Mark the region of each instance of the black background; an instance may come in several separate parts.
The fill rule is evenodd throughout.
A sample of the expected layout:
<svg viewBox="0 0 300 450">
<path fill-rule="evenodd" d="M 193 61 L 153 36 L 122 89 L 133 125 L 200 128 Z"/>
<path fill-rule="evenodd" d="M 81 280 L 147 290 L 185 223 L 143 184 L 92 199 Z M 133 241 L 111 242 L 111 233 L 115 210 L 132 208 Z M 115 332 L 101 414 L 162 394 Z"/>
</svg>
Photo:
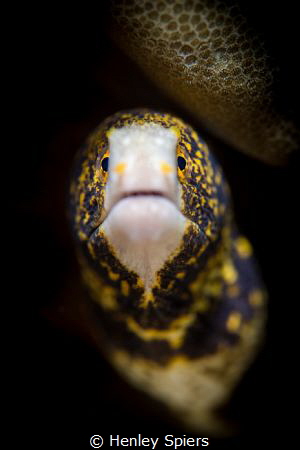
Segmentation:
<svg viewBox="0 0 300 450">
<path fill-rule="evenodd" d="M 144 106 L 168 110 L 185 118 L 210 139 L 227 175 L 232 191 L 237 221 L 241 230 L 251 239 L 269 294 L 269 316 L 266 341 L 261 353 L 235 393 L 230 409 L 232 417 L 239 418 L 242 425 L 240 436 L 227 440 L 213 440 L 209 448 L 247 449 L 286 442 L 293 434 L 293 400 L 297 387 L 294 377 L 296 354 L 298 282 L 295 270 L 298 266 L 297 237 L 299 156 L 294 155 L 287 167 L 277 168 L 268 166 L 239 153 L 207 134 L 194 120 L 153 86 L 132 62 L 117 49 L 106 35 L 107 20 L 104 3 L 96 9 L 90 5 L 73 6 L 62 11 L 61 7 L 44 4 L 43 10 L 31 9 L 18 10 L 21 29 L 14 55 L 16 65 L 15 82 L 20 93 L 14 107 L 14 125 L 17 137 L 12 136 L 11 168 L 8 172 L 10 235 L 15 246 L 8 263 L 14 276 L 7 282 L 15 312 L 21 311 L 22 326 L 17 348 L 17 400 L 14 404 L 12 419 L 17 427 L 26 425 L 22 440 L 30 443 L 31 448 L 89 448 L 89 438 L 94 434 L 119 434 L 125 437 L 135 437 L 139 432 L 148 437 L 158 437 L 169 433 L 179 437 L 186 432 L 164 421 L 154 405 L 126 384 L 107 364 L 78 327 L 78 317 L 75 306 L 83 295 L 65 213 L 67 184 L 70 166 L 75 152 L 89 132 L 106 116 L 121 109 Z M 265 36 L 281 68 L 283 100 L 298 111 L 299 87 L 297 16 L 291 1 L 280 6 L 248 2 L 248 16 Z"/>
</svg>

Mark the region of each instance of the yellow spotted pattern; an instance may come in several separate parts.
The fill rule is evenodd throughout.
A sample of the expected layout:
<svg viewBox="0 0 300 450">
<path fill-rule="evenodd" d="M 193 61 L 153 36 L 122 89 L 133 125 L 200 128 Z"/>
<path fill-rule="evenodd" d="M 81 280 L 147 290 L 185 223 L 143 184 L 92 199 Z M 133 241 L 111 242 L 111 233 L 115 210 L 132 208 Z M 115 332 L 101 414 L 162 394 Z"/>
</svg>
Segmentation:
<svg viewBox="0 0 300 450">
<path fill-rule="evenodd" d="M 191 426 L 195 416 L 204 423 L 216 407 L 221 405 L 229 395 L 254 356 L 261 339 L 264 318 L 265 292 L 253 265 L 253 250 L 248 240 L 236 231 L 233 221 L 229 190 L 220 167 L 213 159 L 206 144 L 190 126 L 180 119 L 169 114 L 143 109 L 117 113 L 100 124 L 76 157 L 70 191 L 70 217 L 83 279 L 88 289 L 93 307 L 97 309 L 99 315 L 93 324 L 94 334 L 99 332 L 101 344 L 111 362 L 134 384 L 167 404 Z M 177 170 L 181 212 L 188 220 L 178 249 L 170 255 L 156 275 L 151 289 L 145 291 L 141 278 L 120 262 L 100 226 L 107 214 L 104 207 L 105 187 L 109 173 L 102 169 L 103 158 L 110 156 L 109 135 L 116 129 L 133 125 L 146 126 L 153 123 L 172 130 L 178 138 L 176 153 L 187 161 L 185 168 Z M 171 168 L 162 160 L 160 169 L 165 173 L 169 173 Z M 110 169 L 121 173 L 127 168 L 125 163 Z M 253 281 L 248 285 L 248 274 L 253 274 Z M 193 405 L 191 410 L 185 405 Z"/>
</svg>

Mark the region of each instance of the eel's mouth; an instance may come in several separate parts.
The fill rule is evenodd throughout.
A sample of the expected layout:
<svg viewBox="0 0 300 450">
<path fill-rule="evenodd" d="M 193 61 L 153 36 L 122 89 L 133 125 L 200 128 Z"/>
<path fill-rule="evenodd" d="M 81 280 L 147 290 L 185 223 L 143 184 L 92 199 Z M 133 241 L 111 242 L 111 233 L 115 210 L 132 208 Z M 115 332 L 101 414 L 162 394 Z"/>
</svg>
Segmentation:
<svg viewBox="0 0 300 450">
<path fill-rule="evenodd" d="M 174 195 L 172 196 L 170 193 L 159 190 L 148 190 L 144 189 L 142 190 L 135 190 L 122 192 L 117 195 L 111 199 L 109 207 L 106 212 L 106 217 L 116 205 L 126 199 L 130 199 L 135 200 L 142 198 L 146 199 L 149 198 L 157 199 L 162 198 L 167 200 L 173 203 L 178 208 L 178 202 Z"/>
<path fill-rule="evenodd" d="M 121 237 L 121 235 L 125 238 L 131 240 L 156 240 L 170 230 L 173 230 L 177 223 L 180 227 L 185 220 L 179 208 L 177 201 L 169 193 L 159 190 L 136 189 L 128 191 L 120 192 L 108 203 L 108 207 L 105 211 L 101 226 L 104 230 L 116 233 Z"/>
<path fill-rule="evenodd" d="M 131 196 L 151 196 L 165 196 L 165 194 L 161 192 L 157 191 L 134 191 L 130 192 L 124 192 L 126 193 L 122 194 L 121 199 L 124 198 Z"/>
<path fill-rule="evenodd" d="M 174 215 L 181 214 L 179 207 L 179 202 L 175 195 L 162 190 L 148 189 L 136 189 L 132 190 L 127 190 L 123 192 L 119 192 L 112 196 L 106 204 L 106 208 L 103 209 L 103 213 L 101 219 L 101 225 L 104 225 L 108 220 L 110 221 L 114 219 L 114 218 L 124 225 L 127 223 L 132 225 L 135 220 L 142 226 L 150 221 L 150 222 L 154 228 L 155 222 L 155 216 L 158 217 L 167 216 L 172 211 L 171 215 L 174 221 Z"/>
</svg>

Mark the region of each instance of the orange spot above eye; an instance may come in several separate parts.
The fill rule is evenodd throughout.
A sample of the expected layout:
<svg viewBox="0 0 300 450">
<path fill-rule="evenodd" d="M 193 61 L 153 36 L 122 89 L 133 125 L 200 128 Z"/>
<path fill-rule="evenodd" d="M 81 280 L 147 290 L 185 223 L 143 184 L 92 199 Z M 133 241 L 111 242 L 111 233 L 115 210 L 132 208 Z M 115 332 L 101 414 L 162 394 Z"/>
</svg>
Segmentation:
<svg viewBox="0 0 300 450">
<path fill-rule="evenodd" d="M 172 166 L 166 163 L 161 163 L 161 171 L 166 174 L 168 173 L 172 173 L 174 169 L 173 170 Z"/>
<path fill-rule="evenodd" d="M 125 163 L 120 163 L 116 164 L 116 165 L 113 170 L 114 170 L 114 172 L 121 174 L 125 171 L 127 164 Z"/>
</svg>

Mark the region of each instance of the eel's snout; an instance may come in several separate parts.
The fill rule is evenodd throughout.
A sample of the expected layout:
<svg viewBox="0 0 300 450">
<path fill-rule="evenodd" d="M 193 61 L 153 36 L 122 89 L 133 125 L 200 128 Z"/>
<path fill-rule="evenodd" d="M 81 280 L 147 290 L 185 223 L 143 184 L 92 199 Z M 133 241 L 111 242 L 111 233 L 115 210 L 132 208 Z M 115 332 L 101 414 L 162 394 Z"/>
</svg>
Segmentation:
<svg viewBox="0 0 300 450">
<path fill-rule="evenodd" d="M 117 203 L 126 198 L 132 197 L 137 198 L 142 196 L 157 197 L 161 197 L 171 201 L 179 210 L 179 196 L 180 192 L 177 174 L 176 149 L 177 137 L 175 133 L 158 125 L 146 126 L 140 126 L 136 125 L 114 130 L 109 137 L 110 158 L 108 179 L 105 191 L 105 202 L 104 207 L 107 214 L 114 208 Z"/>
</svg>

